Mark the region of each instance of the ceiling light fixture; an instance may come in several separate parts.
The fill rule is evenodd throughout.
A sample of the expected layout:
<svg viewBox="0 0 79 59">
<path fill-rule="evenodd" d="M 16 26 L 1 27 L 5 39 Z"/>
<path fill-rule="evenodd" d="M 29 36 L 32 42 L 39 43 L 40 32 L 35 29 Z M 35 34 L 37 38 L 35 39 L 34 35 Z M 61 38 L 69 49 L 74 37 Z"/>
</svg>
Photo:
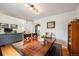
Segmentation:
<svg viewBox="0 0 79 59">
<path fill-rule="evenodd" d="M 39 13 L 36 7 L 32 4 L 25 4 L 25 6 L 29 6 L 32 11 L 37 14 L 39 14 Z"/>
</svg>

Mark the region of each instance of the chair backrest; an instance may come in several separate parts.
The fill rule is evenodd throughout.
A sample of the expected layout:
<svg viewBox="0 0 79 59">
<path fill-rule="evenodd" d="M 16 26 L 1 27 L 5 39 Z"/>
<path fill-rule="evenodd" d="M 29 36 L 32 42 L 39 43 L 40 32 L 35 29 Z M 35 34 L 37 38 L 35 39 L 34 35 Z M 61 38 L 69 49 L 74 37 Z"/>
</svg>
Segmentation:
<svg viewBox="0 0 79 59">
<path fill-rule="evenodd" d="M 32 33 L 32 36 L 34 40 L 37 40 L 38 35 L 36 34 L 38 33 Z"/>
<path fill-rule="evenodd" d="M 29 37 L 31 37 L 31 34 L 24 34 L 24 38 Z"/>
<path fill-rule="evenodd" d="M 37 37 L 37 33 L 32 33 L 32 37 L 34 37 L 35 34 Z"/>
</svg>

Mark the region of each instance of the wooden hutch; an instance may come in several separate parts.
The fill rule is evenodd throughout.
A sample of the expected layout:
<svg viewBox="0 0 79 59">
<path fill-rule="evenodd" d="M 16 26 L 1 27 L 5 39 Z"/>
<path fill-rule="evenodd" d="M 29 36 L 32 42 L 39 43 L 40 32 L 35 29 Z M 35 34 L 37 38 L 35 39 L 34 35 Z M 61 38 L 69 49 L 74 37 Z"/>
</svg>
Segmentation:
<svg viewBox="0 0 79 59">
<path fill-rule="evenodd" d="M 72 55 L 78 56 L 79 54 L 79 19 L 75 19 L 69 23 L 68 26 L 68 47 L 70 55 L 71 55 L 74 56 Z"/>
</svg>

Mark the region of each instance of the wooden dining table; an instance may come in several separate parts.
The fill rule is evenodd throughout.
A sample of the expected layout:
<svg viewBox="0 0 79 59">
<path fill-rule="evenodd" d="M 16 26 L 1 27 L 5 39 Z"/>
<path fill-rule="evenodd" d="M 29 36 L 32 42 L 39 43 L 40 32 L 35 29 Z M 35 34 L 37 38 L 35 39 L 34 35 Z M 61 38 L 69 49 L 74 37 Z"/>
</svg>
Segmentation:
<svg viewBox="0 0 79 59">
<path fill-rule="evenodd" d="M 53 44 L 55 41 L 55 39 L 47 39 L 45 44 L 43 41 L 34 40 L 36 41 L 30 41 L 29 43 L 25 43 L 22 49 L 20 50 L 27 56 L 43 56 L 47 53 L 49 49 Z"/>
</svg>

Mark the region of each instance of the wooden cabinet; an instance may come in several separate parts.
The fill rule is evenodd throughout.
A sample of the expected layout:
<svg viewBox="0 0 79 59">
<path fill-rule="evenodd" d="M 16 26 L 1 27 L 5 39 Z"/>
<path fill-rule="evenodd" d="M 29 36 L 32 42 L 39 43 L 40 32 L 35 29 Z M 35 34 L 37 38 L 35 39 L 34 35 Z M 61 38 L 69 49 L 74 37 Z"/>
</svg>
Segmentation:
<svg viewBox="0 0 79 59">
<path fill-rule="evenodd" d="M 75 19 L 77 20 L 71 21 L 68 25 L 68 48 L 71 56 L 72 55 L 79 55 L 79 19 Z"/>
</svg>

